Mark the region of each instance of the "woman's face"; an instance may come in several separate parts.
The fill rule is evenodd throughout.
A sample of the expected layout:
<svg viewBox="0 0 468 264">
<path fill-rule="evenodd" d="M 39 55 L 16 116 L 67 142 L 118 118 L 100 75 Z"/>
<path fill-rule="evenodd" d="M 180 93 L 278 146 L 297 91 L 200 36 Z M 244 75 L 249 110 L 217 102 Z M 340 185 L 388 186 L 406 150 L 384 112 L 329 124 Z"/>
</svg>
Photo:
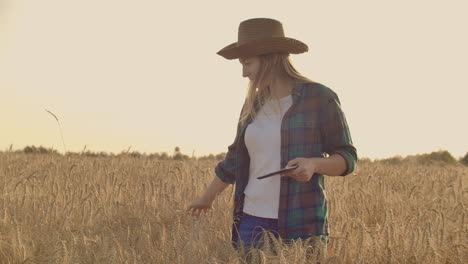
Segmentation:
<svg viewBox="0 0 468 264">
<path fill-rule="evenodd" d="M 251 81 L 255 79 L 256 76 L 260 65 L 260 61 L 259 57 L 255 56 L 256 57 L 243 58 L 239 58 L 239 61 L 242 65 L 242 76 L 244 77 L 248 77 Z"/>
</svg>

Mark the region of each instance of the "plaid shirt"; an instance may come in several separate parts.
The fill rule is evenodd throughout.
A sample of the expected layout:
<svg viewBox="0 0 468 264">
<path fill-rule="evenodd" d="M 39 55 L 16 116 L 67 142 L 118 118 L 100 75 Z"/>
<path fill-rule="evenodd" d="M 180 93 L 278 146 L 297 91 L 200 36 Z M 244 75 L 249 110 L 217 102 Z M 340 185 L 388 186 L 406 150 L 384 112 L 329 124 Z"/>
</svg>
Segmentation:
<svg viewBox="0 0 468 264">
<path fill-rule="evenodd" d="M 300 157 L 309 158 L 337 154 L 341 155 L 346 161 L 347 169 L 341 176 L 348 175 L 354 171 L 357 158 L 356 150 L 353 145 L 348 126 L 337 95 L 329 88 L 319 83 L 298 83 L 291 92 L 293 103 L 289 110 L 283 116 L 281 127 L 281 168 L 286 166 L 289 160 Z M 280 190 L 280 198 L 278 216 L 278 227 L 279 235 L 284 239 L 305 239 L 313 235 L 329 235 L 327 216 L 327 204 L 325 192 L 324 176 L 320 174 L 314 174 L 309 182 L 299 182 L 289 177 L 281 177 Z M 234 143 L 229 146 L 225 159 L 217 164 L 215 171 L 216 175 L 225 183 L 235 184 L 234 214 L 232 234 L 232 240 L 237 241 L 240 220 L 243 214 L 244 192 L 249 178 L 250 158 L 244 140 L 245 129 L 253 120 L 249 120 L 243 125 L 238 123 L 236 137 Z M 254 109 L 259 110 L 258 103 Z"/>
</svg>

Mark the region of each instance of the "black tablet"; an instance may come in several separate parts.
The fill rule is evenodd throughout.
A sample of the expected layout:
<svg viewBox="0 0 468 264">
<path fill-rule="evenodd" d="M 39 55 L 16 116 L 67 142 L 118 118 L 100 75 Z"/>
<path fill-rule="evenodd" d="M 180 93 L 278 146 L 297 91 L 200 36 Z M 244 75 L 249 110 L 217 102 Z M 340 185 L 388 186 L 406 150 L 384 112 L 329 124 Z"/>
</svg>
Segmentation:
<svg viewBox="0 0 468 264">
<path fill-rule="evenodd" d="M 256 178 L 259 179 L 263 179 L 268 177 L 273 176 L 280 173 L 293 170 L 299 167 L 299 165 L 292 165 L 294 166 L 286 167 L 277 171 L 272 172 L 262 176 Z"/>
</svg>

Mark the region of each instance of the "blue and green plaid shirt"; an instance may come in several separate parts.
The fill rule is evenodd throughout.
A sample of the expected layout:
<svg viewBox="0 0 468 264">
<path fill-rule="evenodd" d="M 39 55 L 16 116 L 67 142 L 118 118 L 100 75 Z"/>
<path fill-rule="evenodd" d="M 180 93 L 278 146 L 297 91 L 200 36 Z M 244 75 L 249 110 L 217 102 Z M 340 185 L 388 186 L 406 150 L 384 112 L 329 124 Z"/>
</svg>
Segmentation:
<svg viewBox="0 0 468 264">
<path fill-rule="evenodd" d="M 346 160 L 347 168 L 342 176 L 348 175 L 354 171 L 357 158 L 356 150 L 353 145 L 348 126 L 337 95 L 329 88 L 319 83 L 298 83 L 291 92 L 293 102 L 289 110 L 283 116 L 281 127 L 281 167 L 285 167 L 289 160 L 300 157 L 308 158 L 315 157 L 325 157 L 326 155 L 339 154 Z M 289 177 L 282 177 L 280 187 L 280 199 L 278 215 L 278 229 L 280 236 L 284 239 L 305 239 L 313 235 L 329 235 L 327 216 L 327 203 L 325 193 L 324 177 L 320 174 L 314 174 L 309 182 L 299 182 Z M 253 120 L 249 120 L 243 124 L 238 123 L 236 137 L 233 144 L 229 146 L 225 159 L 217 164 L 215 171 L 216 175 L 225 183 L 235 184 L 234 215 L 234 222 L 232 232 L 232 240 L 237 242 L 239 222 L 243 214 L 244 192 L 249 178 L 250 158 L 244 140 L 245 129 Z M 256 105 L 257 112 L 259 107 Z"/>
</svg>

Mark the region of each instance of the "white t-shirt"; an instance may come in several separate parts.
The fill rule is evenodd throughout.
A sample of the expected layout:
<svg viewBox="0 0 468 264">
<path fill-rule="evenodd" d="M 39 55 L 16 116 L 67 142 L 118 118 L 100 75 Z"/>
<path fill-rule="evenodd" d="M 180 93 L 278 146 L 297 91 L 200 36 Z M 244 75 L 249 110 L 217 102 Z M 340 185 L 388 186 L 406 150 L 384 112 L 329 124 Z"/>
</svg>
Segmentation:
<svg viewBox="0 0 468 264">
<path fill-rule="evenodd" d="M 290 95 L 277 100 L 268 100 L 261 109 L 253 122 L 248 125 L 245 134 L 245 143 L 250 157 L 249 180 L 245 190 L 245 198 L 243 211 L 248 214 L 260 217 L 278 219 L 280 187 L 280 174 L 260 180 L 257 177 L 279 169 L 280 169 L 281 156 L 280 152 L 281 144 L 281 123 L 284 115 L 292 104 L 292 97 Z"/>
</svg>

